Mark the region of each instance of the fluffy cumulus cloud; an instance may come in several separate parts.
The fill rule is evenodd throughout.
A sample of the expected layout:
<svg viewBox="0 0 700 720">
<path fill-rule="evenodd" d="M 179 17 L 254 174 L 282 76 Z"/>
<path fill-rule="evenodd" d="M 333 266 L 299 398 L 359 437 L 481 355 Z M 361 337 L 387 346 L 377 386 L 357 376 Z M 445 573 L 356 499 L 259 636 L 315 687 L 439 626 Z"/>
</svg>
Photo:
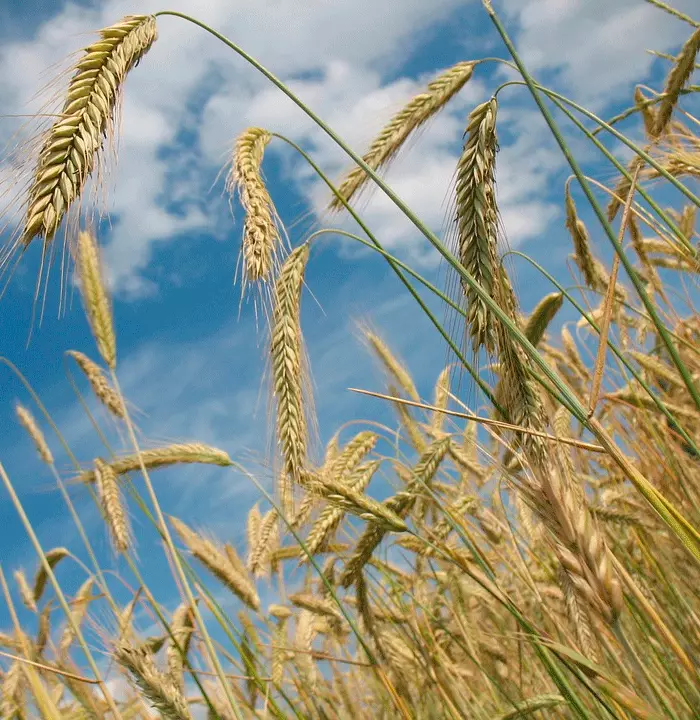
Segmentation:
<svg viewBox="0 0 700 720">
<path fill-rule="evenodd" d="M 107 257 L 116 289 L 136 295 L 155 289 L 144 277 L 155 247 L 197 231 L 220 232 L 225 206 L 205 194 L 225 161 L 235 135 L 251 122 L 278 130 L 305 144 L 334 178 L 348 166 L 347 158 L 286 98 L 237 57 L 198 28 L 171 17 L 161 17 L 159 41 L 129 79 L 124 107 L 117 172 L 111 177 L 108 207 L 114 220 Z M 402 64 L 431 29 L 464 19 L 465 6 L 457 0 L 333 3 L 321 0 L 300 4 L 292 0 L 273 3 L 175 0 L 173 9 L 193 14 L 235 39 L 279 76 L 356 148 L 362 148 L 395 110 L 422 86 L 428 77 L 402 77 Z M 580 99 L 597 101 L 610 91 L 624 88 L 651 64 L 646 47 L 667 48 L 683 40 L 683 25 L 639 0 L 622 0 L 613 4 L 600 0 L 551 0 L 532 2 L 504 0 L 501 6 L 516 32 L 518 44 L 533 71 L 555 71 L 561 84 L 575 88 Z M 127 0 L 110 0 L 95 6 L 67 3 L 20 39 L 5 38 L 0 51 L 0 99 L 9 112 L 22 113 L 40 106 L 32 93 L 50 79 L 70 48 L 84 46 L 93 30 L 135 10 Z M 487 91 L 477 78 L 446 113 L 437 118 L 388 171 L 388 178 L 397 191 L 436 231 L 445 226 L 449 190 L 466 113 Z M 499 188 L 505 226 L 512 245 L 541 233 L 555 213 L 545 193 L 547 178 L 561 166 L 560 157 L 533 151 L 543 135 L 524 128 L 514 120 L 519 137 L 504 144 L 499 160 Z M 389 247 L 429 264 L 435 257 L 388 200 L 376 192 L 362 202 L 368 221 Z M 296 161 L 288 179 L 320 215 L 327 197 L 325 188 Z M 139 12 L 157 11 L 161 7 L 151 0 L 139 4 Z M 0 131 L 7 140 L 10 124 L 4 122 Z M 480 18 L 476 2 L 468 17 Z M 693 5 L 691 0 L 679 0 L 678 7 Z M 520 163 L 526 155 L 536 161 Z"/>
</svg>

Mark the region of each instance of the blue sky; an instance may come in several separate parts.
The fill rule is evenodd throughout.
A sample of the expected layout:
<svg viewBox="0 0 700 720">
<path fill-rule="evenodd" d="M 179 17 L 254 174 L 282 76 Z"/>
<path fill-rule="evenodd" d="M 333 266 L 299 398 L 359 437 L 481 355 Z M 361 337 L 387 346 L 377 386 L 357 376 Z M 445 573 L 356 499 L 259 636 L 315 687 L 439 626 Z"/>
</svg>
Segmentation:
<svg viewBox="0 0 700 720">
<path fill-rule="evenodd" d="M 293 104 L 232 53 L 197 28 L 174 18 L 161 18 L 159 40 L 127 80 L 118 165 L 107 183 L 111 227 L 100 235 L 114 296 L 120 379 L 128 399 L 143 413 L 136 418 L 146 443 L 197 440 L 220 446 L 238 460 L 253 464 L 269 455 L 264 378 L 264 333 L 256 328 L 250 304 L 237 317 L 240 288 L 232 285 L 243 223 L 240 207 L 231 216 L 219 173 L 239 132 L 251 124 L 282 133 L 302 144 L 334 179 L 349 167 L 347 159 Z M 393 112 L 438 71 L 458 61 L 505 53 L 478 2 L 403 0 L 337 2 L 280 0 L 276 3 L 176 0 L 169 7 L 193 14 L 234 39 L 286 82 L 360 152 Z M 323 442 L 344 422 L 356 418 L 392 419 L 377 402 L 350 395 L 347 386 L 381 388 L 381 377 L 357 338 L 356 320 L 369 320 L 408 364 L 426 398 L 446 359 L 446 349 L 379 258 L 348 246 L 336 236 L 315 243 L 309 263 L 303 317 Z M 687 35 L 686 27 L 640 0 L 504 0 L 495 3 L 534 75 L 607 116 L 630 103 L 634 81 L 660 82 L 666 67 L 644 50 L 674 51 Z M 509 89 L 500 96 L 498 175 L 499 202 L 510 246 L 526 250 L 559 278 L 569 278 L 565 260 L 571 249 L 560 209 L 567 169 L 524 89 Z M 62 354 L 73 348 L 97 357 L 77 296 L 58 318 L 58 267 L 54 267 L 43 321 L 26 346 L 39 253 L 34 247 L 25 256 L 0 305 L 0 352 L 23 370 L 83 463 L 104 452 L 68 381 Z M 10 142 L 22 121 L 8 116 L 36 111 L 41 102 L 32 98 L 68 53 L 90 42 L 90 32 L 130 13 L 165 9 L 151 0 L 135 4 L 119 0 L 73 3 L 0 0 L 0 145 Z M 491 65 L 480 67 L 461 95 L 419 135 L 386 174 L 389 182 L 435 231 L 445 229 L 451 180 L 468 111 L 488 96 L 504 77 Z M 36 407 L 6 368 L 0 374 L 0 456 L 45 544 L 79 548 L 52 482 L 14 421 L 14 400 Z M 223 540 L 242 541 L 245 514 L 259 493 L 244 476 L 200 467 L 153 473 L 165 510 L 214 530 Z M 275 203 L 295 245 L 312 229 L 347 223 L 324 214 L 325 189 L 290 150 L 275 140 L 266 152 L 264 169 Z M 436 254 L 386 199 L 375 193 L 359 203 L 367 222 L 388 248 L 435 280 L 440 277 Z M 0 502 L 0 560 L 5 571 L 36 564 L 12 506 Z M 521 261 L 515 278 L 526 311 L 550 288 Z M 110 548 L 88 498 L 74 494 L 99 553 L 107 558 Z M 167 574 L 163 556 L 145 532 L 140 557 L 145 573 Z M 610 182 L 613 172 L 573 136 L 580 157 L 593 177 Z M 123 446 L 104 412 L 90 404 L 117 447 Z M 48 436 L 59 465 L 70 476 L 69 462 L 54 437 Z M 64 569 L 66 582 L 81 582 L 75 568 Z M 694 2 L 677 0 L 676 7 L 690 12 Z M 0 178 L 6 184 L 12 175 L 3 163 Z M 607 257 L 605 239 L 598 237 L 597 249 Z M 137 514 L 134 519 L 137 532 L 146 524 Z M 88 399 L 86 384 L 73 371 Z"/>
</svg>

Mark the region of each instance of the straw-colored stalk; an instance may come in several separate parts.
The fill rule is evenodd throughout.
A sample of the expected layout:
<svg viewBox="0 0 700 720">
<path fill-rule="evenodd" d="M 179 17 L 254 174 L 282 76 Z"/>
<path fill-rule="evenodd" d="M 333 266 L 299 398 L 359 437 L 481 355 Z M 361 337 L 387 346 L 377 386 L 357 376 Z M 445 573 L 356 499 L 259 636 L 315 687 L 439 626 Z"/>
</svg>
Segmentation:
<svg viewBox="0 0 700 720">
<path fill-rule="evenodd" d="M 442 73 L 427 85 L 425 90 L 410 100 L 399 112 L 394 115 L 371 144 L 369 149 L 362 159 L 374 172 L 385 165 L 395 156 L 411 134 L 441 110 L 464 86 L 472 76 L 474 64 L 470 62 L 460 62 Z M 338 192 L 347 202 L 366 185 L 370 178 L 360 166 L 352 170 L 340 184 Z M 344 205 L 335 197 L 330 204 L 331 210 L 340 210 Z"/>
<path fill-rule="evenodd" d="M 126 76 L 153 44 L 157 36 L 156 22 L 154 16 L 137 15 L 126 17 L 116 24 L 101 30 L 99 40 L 86 48 L 83 55 L 76 64 L 59 118 L 48 131 L 39 154 L 37 165 L 29 191 L 26 217 L 21 238 L 24 245 L 28 245 L 35 236 L 43 237 L 47 242 L 53 238 L 69 208 L 80 199 L 85 183 L 98 162 L 105 138 L 112 136 L 114 119 Z"/>
</svg>

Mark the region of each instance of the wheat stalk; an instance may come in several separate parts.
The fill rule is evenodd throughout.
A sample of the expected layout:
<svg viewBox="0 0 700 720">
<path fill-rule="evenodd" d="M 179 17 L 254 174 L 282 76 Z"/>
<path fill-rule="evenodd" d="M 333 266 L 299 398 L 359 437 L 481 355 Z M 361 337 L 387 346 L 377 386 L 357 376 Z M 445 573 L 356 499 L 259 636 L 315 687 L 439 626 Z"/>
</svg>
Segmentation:
<svg viewBox="0 0 700 720">
<path fill-rule="evenodd" d="M 464 86 L 472 76 L 474 63 L 468 62 L 461 62 L 446 70 L 428 84 L 425 90 L 410 100 L 399 112 L 394 115 L 371 144 L 369 149 L 362 159 L 373 170 L 378 170 L 393 158 L 411 134 L 443 108 Z M 347 202 L 368 182 L 370 176 L 359 166 L 350 171 L 340 184 L 338 190 L 339 195 Z M 330 203 L 330 209 L 339 210 L 344 206 L 336 196 Z"/>
<path fill-rule="evenodd" d="M 27 211 L 22 233 L 22 241 L 26 246 L 37 236 L 52 240 L 70 206 L 79 199 L 86 181 L 98 160 L 105 138 L 110 134 L 123 85 L 128 73 L 148 50 L 157 38 L 156 22 L 154 16 L 136 15 L 126 17 L 116 24 L 101 30 L 99 40 L 86 48 L 82 57 L 76 64 L 59 118 L 48 131 L 42 145 L 32 183 L 29 190 Z"/>
</svg>

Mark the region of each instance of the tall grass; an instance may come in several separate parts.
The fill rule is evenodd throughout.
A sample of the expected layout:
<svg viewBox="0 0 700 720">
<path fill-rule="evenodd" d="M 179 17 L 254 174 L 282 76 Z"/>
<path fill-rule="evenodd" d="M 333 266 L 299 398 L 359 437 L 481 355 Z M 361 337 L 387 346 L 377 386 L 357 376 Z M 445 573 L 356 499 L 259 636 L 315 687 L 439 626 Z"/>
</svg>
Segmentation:
<svg viewBox="0 0 700 720">
<path fill-rule="evenodd" d="M 0 573 L 13 626 L 1 630 L 0 712 L 3 718 L 188 718 L 479 718 L 696 718 L 700 707 L 700 541 L 698 503 L 700 495 L 700 316 L 670 303 L 680 280 L 693 287 L 700 266 L 695 219 L 699 202 L 690 183 L 699 173 L 697 120 L 679 106 L 689 92 L 699 47 L 697 24 L 671 64 L 664 89 L 635 89 L 630 110 L 608 123 L 534 81 L 489 1 L 484 9 L 573 171 L 564 188 L 564 212 L 581 285 L 573 292 L 520 252 L 542 273 L 543 297 L 530 316 L 524 318 L 497 243 L 499 212 L 495 175 L 499 89 L 465 118 L 465 145 L 457 150 L 455 201 L 456 252 L 426 227 L 378 175 L 416 129 L 453 99 L 485 61 L 465 59 L 439 75 L 397 114 L 362 156 L 354 151 L 285 85 L 237 45 L 202 23 L 176 11 L 129 17 L 103 30 L 76 65 L 62 115 L 44 138 L 26 201 L 27 215 L 12 249 L 40 237 L 49 244 L 62 227 L 76 263 L 84 305 L 105 369 L 78 350 L 70 353 L 128 441 L 126 447 L 75 471 L 69 481 L 94 500 L 115 550 L 131 574 L 121 578 L 99 562 L 49 447 L 57 441 L 70 448 L 26 380 L 37 407 L 17 406 L 18 420 L 58 485 L 83 547 L 44 549 L 2 464 L 0 477 L 38 555 L 36 571 L 16 571 L 14 593 Z M 447 367 L 436 368 L 434 393 L 423 399 L 411 373 L 376 331 L 364 330 L 368 346 L 385 372 L 386 384 L 374 401 L 393 403 L 395 429 L 367 419 L 323 434 L 331 438 L 319 462 L 312 460 L 309 428 L 315 424 L 300 309 L 306 283 L 313 286 L 315 232 L 282 253 L 281 224 L 261 170 L 265 146 L 284 137 L 265 128 L 251 128 L 236 141 L 227 189 L 236 191 L 247 215 L 242 246 L 243 286 L 257 285 L 266 305 L 274 413 L 276 486 L 272 494 L 225 451 L 195 442 L 142 449 L 119 383 L 117 336 L 94 233 L 73 233 L 66 217 L 98 161 L 127 74 L 152 45 L 165 15 L 191 22 L 231 48 L 296 102 L 357 164 L 337 185 L 304 153 L 329 189 L 332 209 L 351 213 L 364 235 L 349 235 L 387 262 L 455 353 Z M 150 475 L 159 469 L 194 462 L 242 472 L 259 488 L 261 500 L 248 511 L 245 551 L 163 512 Z M 385 249 L 350 201 L 373 188 L 386 194 L 436 249 L 452 272 L 460 297 L 451 298 Z M 129 514 L 137 509 L 162 539 L 162 553 L 182 596 L 176 610 L 168 613 L 154 583 L 141 575 Z M 622 172 L 611 188 L 607 215 L 552 113 L 550 103 Z M 467 406 L 453 378 L 470 373 L 489 404 L 482 415 Z M 434 294 L 462 318 L 456 337 L 427 309 L 426 293 Z M 597 140 L 602 131 L 624 141 L 636 154 L 627 170 Z M 473 354 L 488 352 L 498 377 L 491 387 L 461 348 L 466 337 Z M 72 597 L 60 585 L 62 566 L 72 561 L 85 575 Z M 649 143 L 642 149 L 615 127 L 624 117 L 638 122 Z M 615 253 L 611 270 L 592 251 L 593 234 L 607 235 Z M 653 198 L 667 184 L 679 192 L 683 206 L 664 211 Z M 554 321 L 564 303 L 580 313 L 576 335 Z M 579 211 L 585 199 L 600 226 L 586 226 Z M 223 610 L 222 593 L 229 594 L 239 613 Z M 18 614 L 13 594 L 25 605 Z"/>
</svg>

